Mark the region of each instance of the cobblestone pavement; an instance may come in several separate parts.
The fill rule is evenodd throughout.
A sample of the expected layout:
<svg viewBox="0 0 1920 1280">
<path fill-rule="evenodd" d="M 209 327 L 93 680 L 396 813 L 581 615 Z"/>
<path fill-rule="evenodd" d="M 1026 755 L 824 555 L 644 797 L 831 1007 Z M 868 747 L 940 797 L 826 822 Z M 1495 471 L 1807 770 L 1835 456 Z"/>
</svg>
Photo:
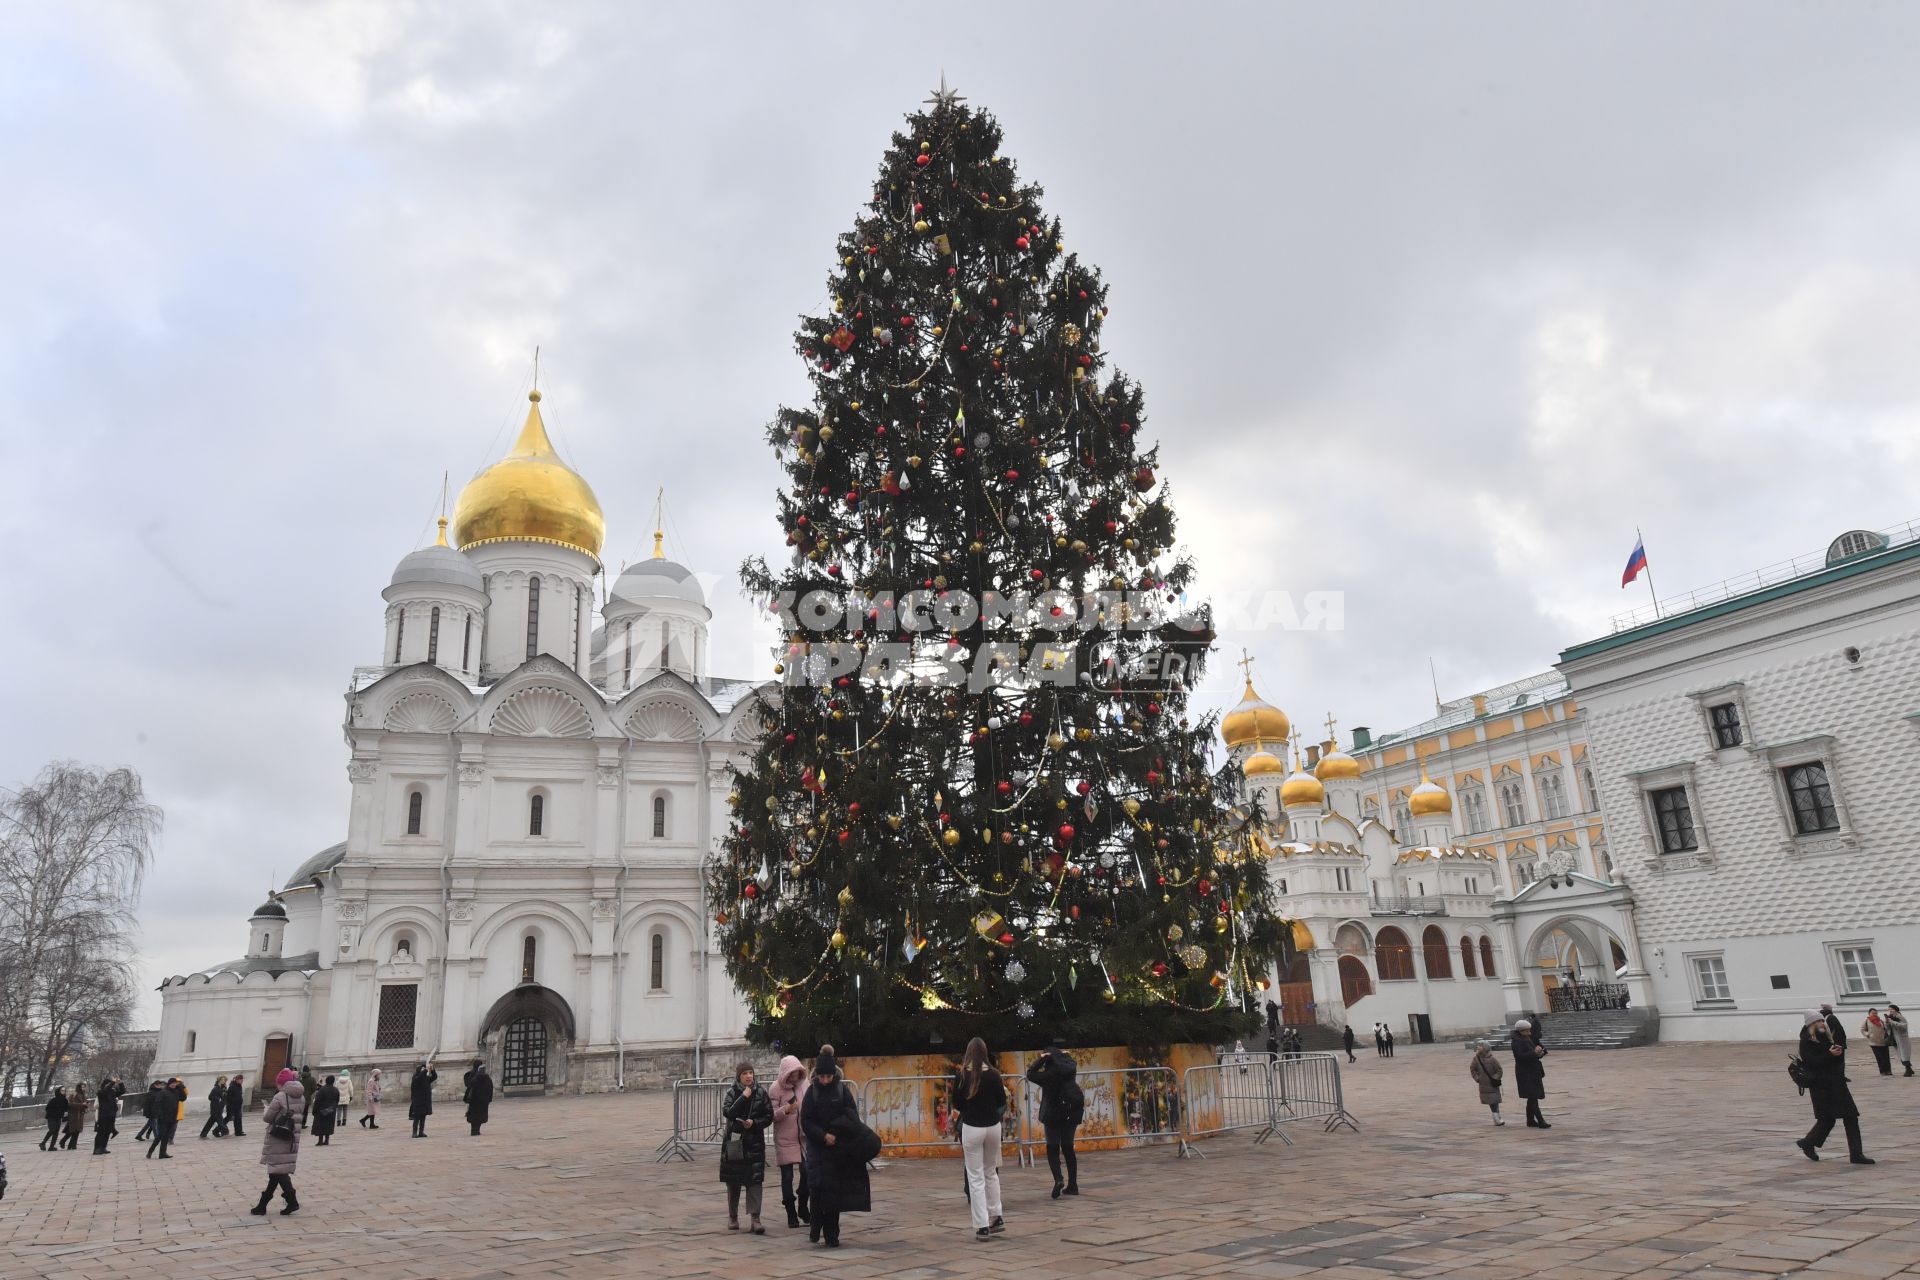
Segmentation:
<svg viewBox="0 0 1920 1280">
<path fill-rule="evenodd" d="M 144 1161 L 127 1125 L 112 1157 L 38 1152 L 30 1135 L 7 1135 L 13 1186 L 0 1207 L 0 1273 L 8 1277 L 226 1277 L 789 1276 L 829 1270 L 838 1280 L 951 1277 L 1385 1276 L 1580 1277 L 1824 1274 L 1871 1277 L 1920 1274 L 1920 1078 L 1880 1078 L 1864 1053 L 1852 1072 L 1875 1168 L 1848 1165 L 1837 1132 L 1817 1166 L 1791 1145 L 1811 1120 L 1783 1071 L 1786 1041 L 1777 1046 L 1665 1046 L 1550 1057 L 1547 1132 L 1512 1124 L 1497 1130 L 1477 1101 L 1461 1046 L 1404 1047 L 1392 1061 L 1365 1054 L 1345 1075 L 1361 1134 L 1300 1130 L 1292 1148 L 1235 1134 L 1203 1144 L 1207 1160 L 1177 1160 L 1169 1147 L 1090 1155 L 1083 1160 L 1082 1199 L 1050 1201 L 1046 1169 L 1004 1168 L 1008 1234 L 984 1245 L 970 1238 L 955 1161 L 894 1161 L 874 1175 L 876 1214 L 848 1217 L 842 1250 L 812 1250 L 770 1204 L 768 1236 L 728 1232 L 714 1162 L 654 1164 L 670 1110 L 665 1094 L 497 1101 L 484 1137 L 468 1137 L 456 1104 L 443 1104 L 425 1141 L 412 1141 L 399 1111 L 378 1134 L 350 1125 L 329 1149 L 303 1143 L 297 1180 L 304 1210 L 290 1218 L 246 1214 L 263 1181 L 256 1138 L 181 1142 L 170 1162 Z"/>
</svg>

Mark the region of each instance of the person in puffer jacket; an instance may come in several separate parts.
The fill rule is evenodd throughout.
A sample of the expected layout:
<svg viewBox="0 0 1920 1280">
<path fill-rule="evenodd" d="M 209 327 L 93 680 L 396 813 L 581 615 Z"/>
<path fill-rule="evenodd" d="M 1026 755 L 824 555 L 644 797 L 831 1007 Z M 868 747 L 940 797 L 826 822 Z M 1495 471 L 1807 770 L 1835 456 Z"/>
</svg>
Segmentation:
<svg viewBox="0 0 1920 1280">
<path fill-rule="evenodd" d="M 787 1225 L 792 1229 L 809 1222 L 809 1192 L 805 1168 L 803 1142 L 800 1126 L 800 1109 L 810 1082 L 806 1067 L 795 1055 L 787 1055 L 780 1060 L 776 1078 L 770 1091 L 774 1116 L 773 1133 L 776 1157 L 780 1170 L 782 1203 L 787 1215 Z"/>
</svg>

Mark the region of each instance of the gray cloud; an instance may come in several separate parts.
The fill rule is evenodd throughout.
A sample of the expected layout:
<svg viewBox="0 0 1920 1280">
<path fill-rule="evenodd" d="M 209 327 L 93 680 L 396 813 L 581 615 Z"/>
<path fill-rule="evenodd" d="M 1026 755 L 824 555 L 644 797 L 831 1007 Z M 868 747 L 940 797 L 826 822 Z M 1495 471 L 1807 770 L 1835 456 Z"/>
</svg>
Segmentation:
<svg viewBox="0 0 1920 1280">
<path fill-rule="evenodd" d="M 9 305 L 0 309 L 0 518 L 5 780 L 58 755 L 141 768 L 169 819 L 142 918 L 152 977 L 227 956 L 269 876 L 338 837 L 346 818 L 339 699 L 350 666 L 376 658 L 381 586 L 396 559 L 429 536 L 443 470 L 458 483 L 501 450 L 518 416 L 536 342 L 555 438 L 594 484 L 609 515 L 609 563 L 645 554 L 653 491 L 666 488 L 678 557 L 718 573 L 780 541 L 767 514 L 777 475 L 758 433 L 777 404 L 806 394 L 790 339 L 795 314 L 821 306 L 833 239 L 858 207 L 890 132 L 942 71 L 1003 119 L 1012 153 L 1114 286 L 1109 351 L 1141 380 L 1205 591 L 1345 590 L 1346 631 L 1225 636 L 1256 651 L 1261 688 L 1299 720 L 1398 725 L 1427 713 L 1429 656 L 1449 694 L 1529 673 L 1645 597 L 1614 586 L 1638 523 L 1662 587 L 1673 592 L 1817 547 L 1844 528 L 1906 520 L 1920 454 L 1917 103 L 1906 66 L 1920 16 L 1900 7 L 1733 6 L 1213 7 L 685 7 L 358 5 L 121 6 L 14 12 L 0 60 L 0 146 L 15 192 L 0 208 Z M 745 605 L 720 588 L 715 664 L 742 674 L 765 669 Z"/>
</svg>

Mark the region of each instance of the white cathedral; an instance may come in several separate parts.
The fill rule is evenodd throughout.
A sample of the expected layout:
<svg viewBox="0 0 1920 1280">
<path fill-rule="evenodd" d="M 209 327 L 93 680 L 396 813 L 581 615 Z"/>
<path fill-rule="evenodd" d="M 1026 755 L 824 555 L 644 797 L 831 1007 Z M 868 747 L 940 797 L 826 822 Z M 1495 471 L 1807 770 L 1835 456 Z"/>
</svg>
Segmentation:
<svg viewBox="0 0 1920 1280">
<path fill-rule="evenodd" d="M 155 1076 L 180 1075 L 198 1097 L 217 1074 L 245 1073 L 252 1088 L 287 1064 L 323 1073 L 381 1067 L 392 1091 L 423 1058 L 451 1066 L 485 1057 L 505 1090 L 599 1091 L 684 1074 L 708 1053 L 741 1044 L 748 1012 L 711 945 L 702 886 L 702 860 L 725 825 L 732 766 L 744 763 L 757 733 L 757 683 L 709 675 L 708 608 L 695 576 L 661 551 L 620 573 L 594 617 L 605 519 L 590 486 L 553 451 L 535 393 L 513 449 L 466 485 L 436 544 L 405 556 L 387 585 L 382 665 L 356 668 L 345 698 L 351 798 L 344 839 L 312 856 L 252 914 L 243 957 L 166 981 Z"/>
</svg>

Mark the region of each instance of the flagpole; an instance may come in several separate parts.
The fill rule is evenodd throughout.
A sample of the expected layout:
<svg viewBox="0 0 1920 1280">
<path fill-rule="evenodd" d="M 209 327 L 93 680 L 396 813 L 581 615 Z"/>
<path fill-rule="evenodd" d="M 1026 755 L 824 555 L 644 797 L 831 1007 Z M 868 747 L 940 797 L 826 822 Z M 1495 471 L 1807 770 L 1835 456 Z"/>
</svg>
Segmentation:
<svg viewBox="0 0 1920 1280">
<path fill-rule="evenodd" d="M 1660 612 L 1657 594 L 1654 590 L 1650 567 L 1650 560 L 1643 561 L 1642 573 L 1648 584 L 1650 596 L 1657 620 L 1660 616 Z M 1643 556 L 1645 555 L 1644 544 L 1644 536 L 1637 525 L 1636 532 L 1637 545 L 1641 548 Z"/>
</svg>

